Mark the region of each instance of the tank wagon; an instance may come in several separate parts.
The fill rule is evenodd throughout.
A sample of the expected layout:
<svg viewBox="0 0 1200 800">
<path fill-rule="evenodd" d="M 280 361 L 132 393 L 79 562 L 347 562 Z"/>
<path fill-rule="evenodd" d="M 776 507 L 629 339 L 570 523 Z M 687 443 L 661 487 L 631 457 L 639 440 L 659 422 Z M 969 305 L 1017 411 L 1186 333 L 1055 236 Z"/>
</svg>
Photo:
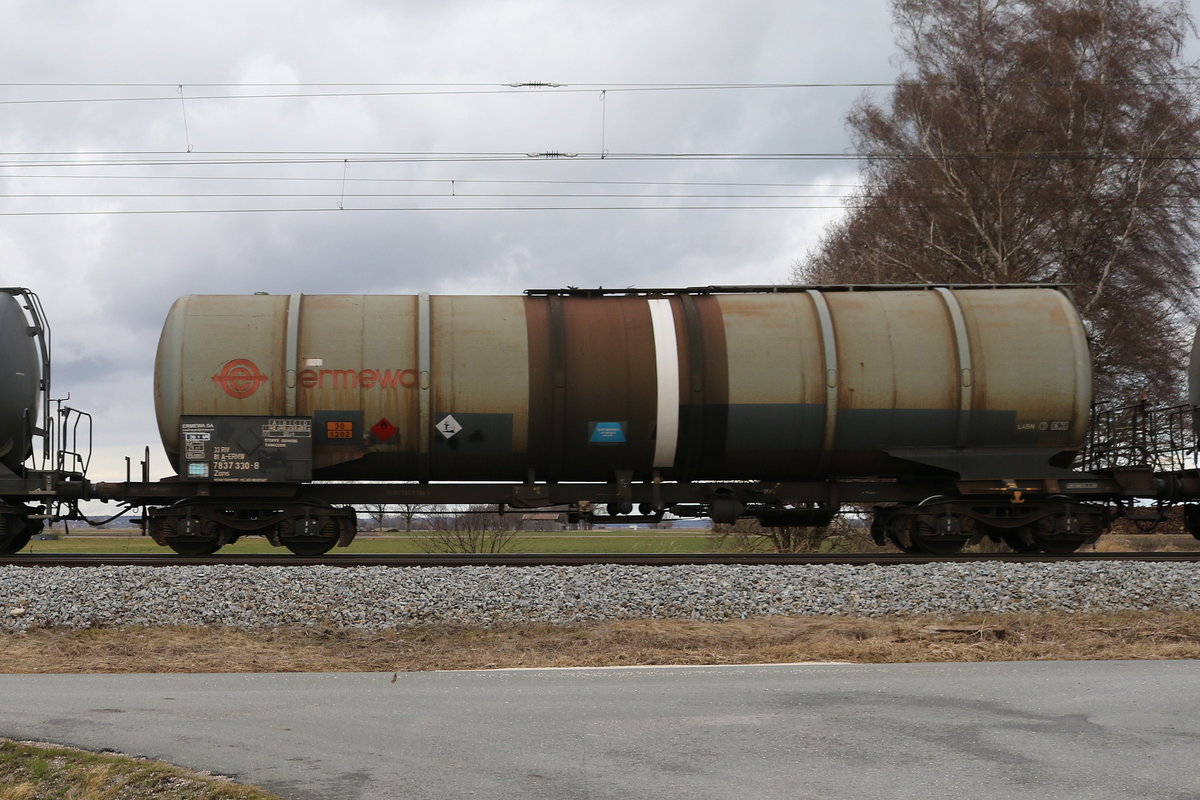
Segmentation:
<svg viewBox="0 0 1200 800">
<path fill-rule="evenodd" d="M 486 502 L 522 508 L 566 504 L 578 513 L 659 518 L 666 510 L 728 522 L 748 515 L 770 524 L 825 524 L 843 503 L 872 504 L 877 535 L 909 548 L 953 550 L 982 532 L 1025 548 L 1069 548 L 1097 535 L 1106 522 L 1103 507 L 1047 495 L 1054 481 L 1075 481 L 1085 493 L 1093 486 L 1068 469 L 1084 435 L 1091 398 L 1090 360 L 1082 324 L 1070 300 L 1054 287 L 740 287 L 646 290 L 531 290 L 523 296 L 191 296 L 178 299 L 166 319 L 156 362 L 156 408 L 162 441 L 187 495 L 150 513 L 151 535 L 179 550 L 202 553 L 244 533 L 262 533 L 297 552 L 320 552 L 353 535 L 353 514 L 336 506 L 352 502 Z"/>
<path fill-rule="evenodd" d="M 26 546 L 32 537 L 42 530 L 46 519 L 79 518 L 76 500 L 84 494 L 83 474 L 87 465 L 80 465 L 74 447 L 66 448 L 62 435 L 63 430 L 75 431 L 82 415 L 57 403 L 57 414 L 51 414 L 50 373 L 50 332 L 37 294 L 22 288 L 0 288 L 0 553 L 14 553 Z"/>
<path fill-rule="evenodd" d="M 1057 291 L 934 288 L 918 290 L 680 293 L 645 296 L 540 293 L 524 297 L 466 296 L 196 296 L 180 298 L 168 315 L 158 351 L 156 381 L 158 423 L 164 446 L 176 470 L 186 471 L 184 420 L 203 415 L 313 419 L 312 478 L 399 481 L 609 481 L 622 471 L 639 481 L 824 479 L 832 475 L 892 475 L 942 465 L 994 476 L 999 462 L 1030 478 L 1052 474 L 1051 461 L 1067 467 L 1082 440 L 1091 398 L 1090 361 L 1082 325 L 1068 299 Z"/>
<path fill-rule="evenodd" d="M 752 516 L 765 525 L 823 525 L 848 504 L 870 515 L 874 538 L 912 550 L 950 553 L 983 536 L 1025 551 L 1071 551 L 1104 531 L 1113 506 L 1135 497 L 1182 498 L 1181 482 L 1156 475 L 1149 465 L 1081 472 L 1070 468 L 1085 438 L 1091 401 L 1090 359 L 1082 323 L 1068 296 L 1054 286 L 800 286 L 531 290 L 520 296 L 221 295 L 183 297 L 174 304 L 163 327 L 155 368 L 156 413 L 163 445 L 177 474 L 167 479 L 95 484 L 80 480 L 62 454 L 46 491 L 59 500 L 98 499 L 143 506 L 149 535 L 183 554 L 207 554 L 245 535 L 260 535 L 299 554 L 319 554 L 355 536 L 355 504 L 466 503 L 523 509 L 564 505 L 573 517 L 617 522 L 659 520 L 667 513 L 729 522 Z M 15 380 L 0 409 L 0 430 L 18 451 L 2 463 L 16 479 L 2 512 L 20 522 L 51 515 L 32 505 L 31 473 L 22 475 L 32 384 Z M 3 369 L 28 373 L 31 325 L 19 303 L 0 305 L 0 342 L 18 342 L 24 355 Z"/>
</svg>

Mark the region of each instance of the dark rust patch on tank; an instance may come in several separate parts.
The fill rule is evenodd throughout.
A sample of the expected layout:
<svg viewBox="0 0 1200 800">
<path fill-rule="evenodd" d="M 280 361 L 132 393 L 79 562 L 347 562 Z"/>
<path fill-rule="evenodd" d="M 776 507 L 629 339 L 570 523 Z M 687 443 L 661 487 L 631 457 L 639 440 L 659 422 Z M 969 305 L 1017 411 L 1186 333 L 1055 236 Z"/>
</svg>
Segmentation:
<svg viewBox="0 0 1200 800">
<path fill-rule="evenodd" d="M 685 295 L 680 298 L 683 313 L 676 316 L 677 326 L 684 330 L 679 334 L 681 371 L 682 375 L 679 442 L 674 477 L 686 480 L 707 477 L 725 457 L 728 421 L 728 369 L 724 321 L 716 297 Z"/>
<path fill-rule="evenodd" d="M 654 343 L 648 303 L 643 297 L 607 298 L 602 302 L 581 298 L 551 296 L 529 298 L 526 303 L 530 353 L 530 460 L 538 480 L 585 479 L 610 481 L 618 470 L 633 470 L 646 474 L 653 455 L 657 397 Z"/>
</svg>

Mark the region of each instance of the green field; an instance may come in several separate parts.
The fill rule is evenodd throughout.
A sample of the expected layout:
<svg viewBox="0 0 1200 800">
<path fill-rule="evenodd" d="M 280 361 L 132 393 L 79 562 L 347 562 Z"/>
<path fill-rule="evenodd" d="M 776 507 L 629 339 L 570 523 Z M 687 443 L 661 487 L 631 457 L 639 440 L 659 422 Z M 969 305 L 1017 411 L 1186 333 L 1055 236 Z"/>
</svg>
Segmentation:
<svg viewBox="0 0 1200 800">
<path fill-rule="evenodd" d="M 707 531 L 639 531 L 607 531 L 560 533 L 520 533 L 504 551 L 520 553 L 689 553 L 704 552 L 710 543 Z M 171 553 L 169 549 L 156 546 L 152 540 L 136 531 L 115 531 L 59 534 L 59 540 L 34 540 L 21 552 L 41 554 L 80 553 Z M 402 533 L 360 534 L 348 548 L 334 548 L 331 554 L 369 554 L 437 552 L 428 532 L 415 531 L 410 534 Z M 251 536 L 222 548 L 218 554 L 229 555 L 268 553 L 286 553 L 285 549 L 273 547 L 261 536 Z"/>
</svg>

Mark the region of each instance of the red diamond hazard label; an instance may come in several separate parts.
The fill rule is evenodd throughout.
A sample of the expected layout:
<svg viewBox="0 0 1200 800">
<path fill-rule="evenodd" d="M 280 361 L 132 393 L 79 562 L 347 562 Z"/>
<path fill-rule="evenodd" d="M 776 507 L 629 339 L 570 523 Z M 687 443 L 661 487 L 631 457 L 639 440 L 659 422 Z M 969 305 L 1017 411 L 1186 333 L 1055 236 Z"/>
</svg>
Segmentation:
<svg viewBox="0 0 1200 800">
<path fill-rule="evenodd" d="M 398 430 L 388 419 L 382 418 L 370 428 L 370 432 L 381 441 L 386 441 L 395 436 Z"/>
</svg>

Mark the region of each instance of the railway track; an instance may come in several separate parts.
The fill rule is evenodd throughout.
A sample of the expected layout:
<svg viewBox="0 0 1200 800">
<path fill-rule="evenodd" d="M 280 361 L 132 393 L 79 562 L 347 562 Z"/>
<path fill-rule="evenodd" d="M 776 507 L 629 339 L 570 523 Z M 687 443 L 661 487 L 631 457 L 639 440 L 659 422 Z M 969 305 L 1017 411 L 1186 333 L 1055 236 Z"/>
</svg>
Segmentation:
<svg viewBox="0 0 1200 800">
<path fill-rule="evenodd" d="M 608 564 L 651 566 L 712 565 L 890 565 L 944 563 L 1009 562 L 1021 563 L 1105 561 L 1187 562 L 1200 560 L 1200 552 L 1106 552 L 1063 555 L 1006 553 L 998 554 L 958 554 L 950 556 L 935 556 L 900 553 L 832 553 L 668 554 L 402 554 L 328 555 L 317 557 L 261 555 L 188 557 L 156 554 L 119 554 L 17 555 L 0 557 L 0 566 L 50 567 L 143 566 L 165 567 L 186 565 L 383 567 L 538 566 L 570 566 Z"/>
</svg>

